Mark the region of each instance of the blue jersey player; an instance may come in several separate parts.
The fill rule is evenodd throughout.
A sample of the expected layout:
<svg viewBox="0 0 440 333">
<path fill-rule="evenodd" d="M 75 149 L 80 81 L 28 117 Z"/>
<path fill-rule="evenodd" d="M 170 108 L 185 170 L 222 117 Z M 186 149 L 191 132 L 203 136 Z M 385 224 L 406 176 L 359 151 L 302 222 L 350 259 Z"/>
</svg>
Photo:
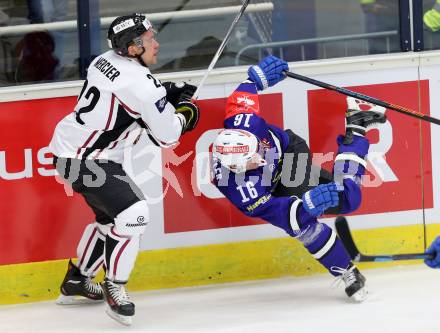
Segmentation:
<svg viewBox="0 0 440 333">
<path fill-rule="evenodd" d="M 224 123 L 225 129 L 220 132 L 213 144 L 213 161 L 214 183 L 229 201 L 247 216 L 260 218 L 282 229 L 289 235 L 301 241 L 313 257 L 317 260 L 333 275 L 344 281 L 346 295 L 357 302 L 366 299 L 365 278 L 354 265 L 335 232 L 325 224 L 318 221 L 317 217 L 325 213 L 340 214 L 352 212 L 359 206 L 361 201 L 360 180 L 365 170 L 369 142 L 364 136 L 367 129 L 376 124 L 385 122 L 384 108 L 363 102 L 349 97 L 346 115 L 346 134 L 337 138 L 338 152 L 334 163 L 333 174 L 312 167 L 310 150 L 303 139 L 291 131 L 282 129 L 267 123 L 260 115 L 258 92 L 277 83 L 285 78 L 284 71 L 288 70 L 287 63 L 273 56 L 269 56 L 248 70 L 249 78 L 241 84 L 228 98 Z M 362 111 L 365 104 L 369 107 L 369 111 Z"/>
</svg>

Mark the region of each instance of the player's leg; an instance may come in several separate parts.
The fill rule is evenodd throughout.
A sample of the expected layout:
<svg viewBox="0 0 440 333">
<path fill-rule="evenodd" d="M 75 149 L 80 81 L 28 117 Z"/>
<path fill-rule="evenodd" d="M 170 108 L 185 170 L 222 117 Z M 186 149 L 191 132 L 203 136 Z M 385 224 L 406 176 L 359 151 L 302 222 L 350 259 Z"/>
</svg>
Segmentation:
<svg viewBox="0 0 440 333">
<path fill-rule="evenodd" d="M 366 298 L 365 279 L 351 261 L 350 257 L 335 231 L 325 224 L 317 221 L 316 217 L 310 214 L 303 206 L 303 201 L 295 197 L 272 197 L 269 201 L 271 206 L 262 208 L 263 204 L 258 207 L 265 210 L 263 214 L 260 210 L 259 215 L 254 215 L 256 212 L 246 214 L 249 216 L 262 216 L 268 222 L 277 227 L 282 229 L 292 237 L 301 241 L 310 254 L 328 270 L 330 274 L 341 279 L 345 282 L 345 290 L 347 295 L 352 299 L 356 301 L 362 301 Z"/>
<path fill-rule="evenodd" d="M 106 269 L 106 275 L 102 287 L 107 304 L 107 314 L 122 324 L 131 325 L 131 318 L 135 312 L 135 304 L 129 300 L 125 287 L 135 262 L 140 245 L 140 238 L 149 222 L 149 209 L 141 191 L 127 175 L 121 165 L 110 161 L 104 162 L 98 161 L 97 165 L 103 170 L 106 176 L 105 182 L 100 187 L 91 187 L 81 193 L 86 197 L 88 204 L 93 203 L 93 207 L 97 208 L 113 219 L 114 223 L 105 237 L 104 254 L 104 261 Z"/>
<path fill-rule="evenodd" d="M 333 175 L 334 181 L 345 188 L 340 194 L 339 206 L 328 209 L 325 213 L 346 213 L 356 210 L 361 202 L 361 192 L 360 188 L 361 178 L 365 172 L 366 162 L 365 158 L 368 153 L 369 143 L 365 136 L 366 131 L 375 125 L 386 121 L 384 108 L 347 97 L 348 108 L 346 115 L 346 135 L 338 137 L 338 153 L 335 159 Z M 328 269 L 330 273 L 341 278 L 345 282 L 347 295 L 360 302 L 366 297 L 365 278 L 351 262 L 349 257 L 336 233 L 325 224 L 317 222 L 315 218 L 302 217 L 301 222 L 308 221 L 300 227 L 303 231 L 298 238 L 312 255 L 316 259 Z"/>
<path fill-rule="evenodd" d="M 103 265 L 104 261 L 104 250 L 105 238 L 111 226 L 100 224 L 95 222 L 86 226 L 77 248 L 77 254 L 78 260 L 76 266 L 70 258 L 67 271 L 60 288 L 61 294 L 55 303 L 64 305 L 103 301 L 103 292 L 100 284 L 93 280 L 99 270 Z"/>
<path fill-rule="evenodd" d="M 82 194 L 88 204 L 95 212 L 98 224 L 87 226 L 82 238 L 78 247 L 78 271 L 88 276 L 92 276 L 101 264 L 103 258 L 106 269 L 106 279 L 102 285 L 105 298 L 108 304 L 107 314 L 124 324 L 131 324 L 131 318 L 134 314 L 134 304 L 128 300 L 128 296 L 125 290 L 124 285 L 127 281 L 134 264 L 139 248 L 140 236 L 144 231 L 149 219 L 148 207 L 141 191 L 127 175 L 120 164 L 109 161 L 84 161 L 72 160 L 64 164 L 80 170 L 70 170 L 65 175 L 65 179 L 71 182 L 73 190 Z M 102 222 L 111 226 L 103 231 Z"/>
<path fill-rule="evenodd" d="M 308 216 L 303 223 L 298 223 L 296 208 L 290 217 L 290 222 L 285 223 L 279 218 L 269 222 L 274 225 L 283 229 L 290 235 L 300 240 L 313 257 L 323 265 L 334 276 L 341 277 L 346 283 L 346 294 L 353 299 L 357 301 L 365 300 L 366 294 L 364 287 L 365 278 L 361 275 L 359 271 L 353 264 L 341 241 L 334 231 L 325 224 L 319 222 L 314 218 Z M 333 175 L 324 169 L 314 168 L 311 163 L 311 156 L 309 148 L 304 140 L 290 131 L 287 131 L 290 138 L 290 143 L 285 154 L 292 154 L 291 158 L 293 167 L 289 175 L 291 181 L 299 177 L 303 180 L 298 187 L 290 186 L 284 186 L 285 182 L 281 181 L 277 186 L 272 195 L 282 197 L 289 197 L 294 195 L 300 197 L 319 183 L 328 183 L 333 181 Z M 287 170 L 284 165 L 283 172 Z M 299 154 L 303 154 L 301 159 Z M 302 170 L 302 173 L 297 171 Z"/>
<path fill-rule="evenodd" d="M 115 218 L 115 224 L 107 235 L 105 245 L 105 252 L 106 274 L 105 280 L 102 285 L 105 297 L 109 306 L 107 312 L 111 317 L 124 324 L 129 325 L 135 312 L 135 306 L 129 299 L 125 287 L 135 263 L 140 244 L 140 238 L 149 222 L 148 207 L 146 201 L 142 200 L 137 202 L 120 213 Z"/>
<path fill-rule="evenodd" d="M 113 224 L 114 220 L 98 208 L 94 206 L 94 202 L 89 202 L 85 196 L 87 204 L 94 210 L 96 221 L 86 226 L 77 248 L 77 264 L 73 263 L 72 259 L 69 260 L 67 272 L 62 284 L 60 288 L 61 294 L 57 300 L 57 304 L 63 305 L 70 304 L 87 303 L 87 299 L 94 301 L 104 301 L 101 285 L 93 280 L 96 275 L 104 263 L 104 249 L 105 239 L 108 232 Z"/>
<path fill-rule="evenodd" d="M 76 266 L 70 258 L 65 277 L 60 287 L 61 293 L 56 302 L 57 304 L 66 305 L 104 301 L 102 289 L 99 283 L 94 282 L 93 279 L 103 263 L 104 243 L 106 234 L 110 228 L 104 225 L 110 223 L 114 220 L 85 198 L 88 204 L 93 210 L 96 216 L 96 221 L 86 226 L 84 230 L 77 248 L 78 261 Z M 55 158 L 54 163 L 61 177 L 77 192 L 82 194 L 84 187 L 81 183 L 85 168 L 81 160 L 62 158 Z"/>
<path fill-rule="evenodd" d="M 293 232 L 291 235 L 301 241 L 310 254 L 319 262 L 334 276 L 344 281 L 345 285 L 345 291 L 348 297 L 358 302 L 365 300 L 367 293 L 365 286 L 365 278 L 360 272 L 357 267 L 355 267 L 341 241 L 334 230 L 325 224 L 318 222 L 316 218 L 309 215 L 300 207 L 294 216 L 290 216 L 291 225 Z"/>
<path fill-rule="evenodd" d="M 365 171 L 366 163 L 365 158 L 368 153 L 369 143 L 364 136 L 367 130 L 375 125 L 387 121 L 384 113 L 386 109 L 347 97 L 348 107 L 346 115 L 346 135 L 338 137 L 338 153 L 335 159 L 334 168 L 334 181 L 345 188 L 340 194 L 339 206 L 328 209 L 325 213 L 346 213 L 356 210 L 361 202 L 361 192 L 360 188 L 361 178 Z M 341 278 L 345 282 L 347 295 L 359 301 L 366 297 L 365 278 L 351 262 L 349 257 L 336 233 L 325 224 L 317 222 L 315 218 L 303 216 L 298 219 L 302 221 L 301 232 L 298 238 L 312 255 L 316 259 L 328 269 L 330 273 Z"/>
<path fill-rule="evenodd" d="M 361 179 L 365 172 L 367 162 L 366 158 L 369 148 L 369 140 L 365 138 L 365 134 L 369 129 L 373 128 L 378 124 L 386 122 L 385 108 L 362 101 L 351 97 L 347 97 L 348 108 L 346 114 L 346 135 L 337 137 L 338 148 L 338 152 L 335 160 L 333 173 L 335 182 L 344 186 L 344 191 L 340 192 L 339 206 L 328 209 L 325 213 L 334 214 L 342 214 L 351 212 L 357 209 L 361 202 Z"/>
<path fill-rule="evenodd" d="M 77 265 L 83 275 L 94 278 L 100 269 L 104 264 L 104 250 L 105 240 L 108 233 L 114 222 L 114 220 L 106 214 L 95 207 L 91 206 L 95 213 L 96 222 L 88 225 L 86 227 L 77 248 L 77 259 L 78 257 Z"/>
</svg>

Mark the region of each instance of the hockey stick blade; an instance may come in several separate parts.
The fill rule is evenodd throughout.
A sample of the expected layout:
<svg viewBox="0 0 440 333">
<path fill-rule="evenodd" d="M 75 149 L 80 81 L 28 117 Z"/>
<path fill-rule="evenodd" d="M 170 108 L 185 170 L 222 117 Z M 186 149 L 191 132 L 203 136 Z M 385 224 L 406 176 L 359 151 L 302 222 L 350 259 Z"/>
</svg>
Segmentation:
<svg viewBox="0 0 440 333">
<path fill-rule="evenodd" d="M 429 259 L 433 259 L 435 255 L 426 253 L 409 253 L 405 254 L 385 255 L 365 255 L 360 252 L 355 244 L 346 218 L 342 216 L 338 216 L 335 221 L 335 226 L 337 233 L 340 238 L 351 258 L 355 262 L 385 262 L 401 260 Z"/>
<path fill-rule="evenodd" d="M 330 84 L 307 77 L 296 73 L 285 71 L 285 73 L 288 77 L 317 86 L 321 87 L 325 89 L 332 90 L 340 93 L 344 95 L 353 97 L 373 104 L 378 105 L 397 112 L 419 119 L 435 124 L 440 125 L 440 119 L 435 118 L 414 110 L 394 104 L 383 101 L 366 95 L 349 90 L 344 88 L 335 86 Z"/>
</svg>

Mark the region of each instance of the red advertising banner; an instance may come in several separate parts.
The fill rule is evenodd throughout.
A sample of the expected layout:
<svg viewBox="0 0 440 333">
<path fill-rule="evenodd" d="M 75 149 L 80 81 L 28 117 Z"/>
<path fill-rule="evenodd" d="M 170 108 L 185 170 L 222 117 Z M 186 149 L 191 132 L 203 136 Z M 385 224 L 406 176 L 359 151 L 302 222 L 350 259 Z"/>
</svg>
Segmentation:
<svg viewBox="0 0 440 333">
<path fill-rule="evenodd" d="M 37 100 L 0 103 L 0 122 L 2 126 L 0 133 L 0 265 L 58 259 L 75 255 L 77 243 L 85 225 L 93 221 L 93 214 L 79 195 L 67 196 L 63 186 L 55 181 L 53 169 L 47 147 L 57 122 L 74 109 L 76 97 L 65 97 Z M 433 195 L 430 128 L 429 124 L 389 110 L 387 127 L 382 132 L 374 130 L 368 133 L 372 146 L 386 149 L 385 158 L 380 163 L 372 161 L 367 176 L 374 180 L 383 178 L 380 186 L 363 188 L 363 204 L 355 214 L 364 214 L 403 211 L 433 207 Z M 197 169 L 201 167 L 194 162 L 196 151 L 204 141 L 205 153 L 209 151 L 210 139 L 206 135 L 223 127 L 226 98 L 199 101 L 202 115 L 198 127 L 183 137 L 180 144 L 174 151 L 163 150 L 163 173 L 171 172 L 178 181 L 180 189 L 170 186 L 164 175 L 163 186 L 166 191 L 163 203 L 164 209 L 164 233 L 173 233 L 224 228 L 260 224 L 264 221 L 247 218 L 225 199 L 207 195 L 198 188 Z M 345 96 L 325 90 L 308 90 L 309 133 L 311 150 L 315 153 L 326 154 L 336 151 L 336 136 L 344 131 Z M 419 92 L 420 96 L 420 111 L 429 115 L 429 86 L 427 81 L 408 82 L 352 87 L 350 89 L 419 111 Z M 271 123 L 283 128 L 282 93 L 260 95 L 260 100 L 263 117 Z M 192 151 L 191 156 L 176 166 L 170 162 L 177 156 L 183 156 Z M 386 166 L 384 175 L 379 170 L 378 166 Z M 330 170 L 332 162 L 323 165 Z M 209 164 L 205 164 L 202 169 L 209 170 Z"/>
<path fill-rule="evenodd" d="M 0 265 L 7 264 L 66 258 L 76 253 L 76 246 L 85 225 L 91 222 L 94 218 L 91 211 L 80 196 L 76 195 L 72 197 L 67 196 L 62 185 L 56 182 L 53 176 L 52 158 L 45 147 L 49 144 L 55 125 L 67 114 L 72 111 L 76 101 L 75 97 L 57 98 L 0 103 L 0 121 L 2 128 L 0 132 L 0 215 L 1 219 L 0 236 Z"/>
</svg>

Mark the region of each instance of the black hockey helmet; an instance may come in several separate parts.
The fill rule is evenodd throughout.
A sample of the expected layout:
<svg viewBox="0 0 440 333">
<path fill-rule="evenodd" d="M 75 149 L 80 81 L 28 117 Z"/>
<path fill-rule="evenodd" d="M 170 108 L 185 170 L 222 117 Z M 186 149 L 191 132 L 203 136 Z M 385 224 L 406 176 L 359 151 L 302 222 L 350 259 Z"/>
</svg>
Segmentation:
<svg viewBox="0 0 440 333">
<path fill-rule="evenodd" d="M 135 44 L 140 47 L 143 47 L 140 37 L 142 34 L 152 28 L 152 25 L 148 19 L 142 14 L 135 13 L 131 15 L 117 17 L 111 24 L 108 31 L 108 43 L 110 48 L 120 55 L 124 56 L 128 56 L 128 46 Z"/>
</svg>

